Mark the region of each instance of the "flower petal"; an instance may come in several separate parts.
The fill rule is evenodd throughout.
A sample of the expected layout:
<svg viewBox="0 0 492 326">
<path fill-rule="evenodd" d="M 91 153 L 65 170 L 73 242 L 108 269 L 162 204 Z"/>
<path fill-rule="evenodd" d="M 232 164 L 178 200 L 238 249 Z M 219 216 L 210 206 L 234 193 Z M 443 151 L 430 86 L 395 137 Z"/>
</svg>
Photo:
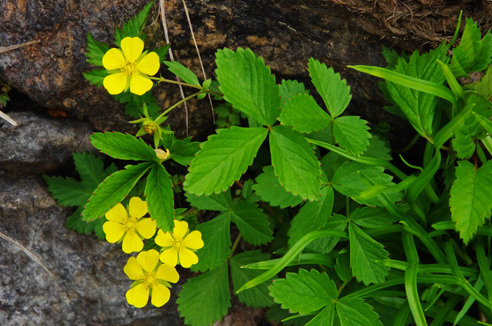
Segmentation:
<svg viewBox="0 0 492 326">
<path fill-rule="evenodd" d="M 156 74 L 160 68 L 159 57 L 156 52 L 151 52 L 149 53 L 143 57 L 137 65 L 137 70 L 145 74 L 152 76 Z"/>
<path fill-rule="evenodd" d="M 148 273 L 152 272 L 158 263 L 159 261 L 159 253 L 154 249 L 150 249 L 152 250 L 142 252 L 138 254 L 137 258 L 136 258 L 141 267 Z"/>
<path fill-rule="evenodd" d="M 198 258 L 196 254 L 192 251 L 186 248 L 181 248 L 179 252 L 179 261 L 181 266 L 185 268 L 188 268 L 194 264 L 198 263 Z"/>
<path fill-rule="evenodd" d="M 156 276 L 157 279 L 161 279 L 170 282 L 175 283 L 179 281 L 179 275 L 175 267 L 172 266 L 167 264 L 163 264 L 161 265 L 160 265 L 157 271 Z"/>
<path fill-rule="evenodd" d="M 155 234 L 157 226 L 155 221 L 149 218 L 145 218 L 136 223 L 135 228 L 138 233 L 143 237 L 146 239 L 150 238 Z"/>
<path fill-rule="evenodd" d="M 169 301 L 170 297 L 171 294 L 169 289 L 165 286 L 161 284 L 155 284 L 153 285 L 151 297 L 151 302 L 154 306 L 159 307 L 163 306 L 163 305 Z"/>
<path fill-rule="evenodd" d="M 124 207 L 121 203 L 119 203 L 109 211 L 105 213 L 107 220 L 117 222 L 123 224 L 127 222 L 128 216 L 126 211 Z"/>
<path fill-rule="evenodd" d="M 155 239 L 155 243 L 160 246 L 163 247 L 169 247 L 173 246 L 175 241 L 171 234 L 168 232 L 164 232 L 160 229 L 159 228 L 158 233 Z"/>
<path fill-rule="evenodd" d="M 144 48 L 144 42 L 138 37 L 127 37 L 122 40 L 120 45 L 125 57 L 127 62 L 134 63 L 139 57 L 142 53 Z"/>
<path fill-rule="evenodd" d="M 199 231 L 193 231 L 186 236 L 182 243 L 183 246 L 187 248 L 194 249 L 199 249 L 203 247 L 204 243 L 201 237 L 201 232 Z"/>
<path fill-rule="evenodd" d="M 135 257 L 130 257 L 127 263 L 124 267 L 124 271 L 127 276 L 132 280 L 139 280 L 144 278 L 145 277 L 142 269 L 140 265 L 137 261 Z"/>
<path fill-rule="evenodd" d="M 130 199 L 129 206 L 129 215 L 134 218 L 138 219 L 144 216 L 148 211 L 148 209 L 146 201 L 142 201 L 142 199 L 138 197 L 133 197 Z"/>
<path fill-rule="evenodd" d="M 174 220 L 174 223 L 173 236 L 176 241 L 182 240 L 188 230 L 188 224 L 186 221 L 182 221 Z"/>
<path fill-rule="evenodd" d="M 112 221 L 108 221 L 103 224 L 103 230 L 106 235 L 106 240 L 110 243 L 115 243 L 121 239 L 125 233 L 126 229 L 124 225 L 120 223 Z"/>
<path fill-rule="evenodd" d="M 137 234 L 132 230 L 128 230 L 123 240 L 123 244 L 122 248 L 125 253 L 140 252 L 143 248 L 144 245 L 143 242 Z"/>
<path fill-rule="evenodd" d="M 171 248 L 164 251 L 160 254 L 160 260 L 165 264 L 167 264 L 174 267 L 175 266 L 177 265 L 178 259 L 178 251 L 172 247 Z"/>
<path fill-rule="evenodd" d="M 103 83 L 104 86 L 110 94 L 115 95 L 119 94 L 124 91 L 125 88 L 127 84 L 127 78 L 128 76 L 126 72 L 120 72 L 122 73 L 111 74 L 108 76 L 104 78 Z"/>
<path fill-rule="evenodd" d="M 145 283 L 141 283 L 130 289 L 126 292 L 126 298 L 128 303 L 138 308 L 142 308 L 147 304 L 149 296 L 149 290 Z"/>
<path fill-rule="evenodd" d="M 121 50 L 115 48 L 111 48 L 113 49 L 108 50 L 103 57 L 102 61 L 104 68 L 108 69 L 109 70 L 115 70 L 124 68 L 126 63 L 125 58 Z"/>
<path fill-rule="evenodd" d="M 130 92 L 131 92 L 137 95 L 142 95 L 144 94 L 152 88 L 153 84 L 153 82 L 145 75 L 138 73 L 136 73 L 132 75 L 130 83 Z"/>
</svg>

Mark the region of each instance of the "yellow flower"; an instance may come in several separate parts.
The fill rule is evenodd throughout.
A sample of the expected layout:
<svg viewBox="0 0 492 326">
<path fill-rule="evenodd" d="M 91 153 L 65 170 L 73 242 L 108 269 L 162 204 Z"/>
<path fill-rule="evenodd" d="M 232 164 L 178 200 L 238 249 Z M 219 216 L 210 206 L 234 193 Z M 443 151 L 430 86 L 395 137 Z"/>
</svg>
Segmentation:
<svg viewBox="0 0 492 326">
<path fill-rule="evenodd" d="M 105 214 L 108 221 L 103 224 L 103 231 L 105 232 L 107 241 L 113 243 L 123 240 L 123 244 L 122 248 L 125 253 L 138 252 L 143 249 L 143 242 L 141 238 L 149 239 L 155 234 L 156 228 L 156 222 L 148 218 L 142 218 L 148 211 L 146 202 L 141 200 L 139 197 L 133 197 L 130 200 L 127 212 L 121 203 L 119 203 L 113 208 Z"/>
<path fill-rule="evenodd" d="M 198 263 L 198 258 L 194 251 L 203 247 L 204 243 L 201 238 L 201 232 L 197 231 L 194 231 L 188 234 L 188 223 L 185 221 L 174 220 L 174 228 L 172 233 L 159 230 L 154 242 L 165 249 L 160 255 L 160 260 L 164 263 L 175 267 L 179 262 L 182 267 L 188 268 L 192 265 Z"/>
<path fill-rule="evenodd" d="M 142 95 L 151 89 L 153 84 L 148 75 L 152 76 L 156 74 L 160 68 L 159 57 L 154 51 L 147 54 L 147 51 L 143 52 L 144 43 L 139 37 L 126 37 L 120 42 L 121 49 L 113 48 L 106 52 L 102 60 L 103 66 L 109 70 L 109 75 L 103 79 L 103 84 L 110 94 L 114 95 L 119 94 L 129 88 L 131 92 L 138 95 Z"/>
<path fill-rule="evenodd" d="M 170 295 L 170 291 L 167 287 L 171 287 L 168 282 L 176 283 L 179 279 L 179 275 L 174 266 L 159 263 L 159 254 L 156 250 L 153 249 L 139 253 L 137 257 L 130 257 L 123 270 L 129 278 L 135 281 L 130 289 L 126 293 L 126 298 L 128 303 L 138 308 L 144 307 L 148 303 L 149 293 L 151 297 L 151 302 L 155 307 L 160 307 L 169 301 Z"/>
</svg>

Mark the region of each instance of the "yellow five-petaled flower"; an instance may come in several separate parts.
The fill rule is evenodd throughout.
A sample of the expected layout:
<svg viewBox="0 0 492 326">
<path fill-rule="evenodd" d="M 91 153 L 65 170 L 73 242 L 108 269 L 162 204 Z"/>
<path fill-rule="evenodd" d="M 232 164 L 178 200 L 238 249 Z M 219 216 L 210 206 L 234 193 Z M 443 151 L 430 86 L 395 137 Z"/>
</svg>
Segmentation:
<svg viewBox="0 0 492 326">
<path fill-rule="evenodd" d="M 185 221 L 174 220 L 174 228 L 172 233 L 159 230 L 155 240 L 156 244 L 164 248 L 164 250 L 160 256 L 160 260 L 164 263 L 175 267 L 178 263 L 183 267 L 188 268 L 192 265 L 198 263 L 198 258 L 194 251 L 203 247 L 204 243 L 201 237 L 201 232 L 195 231 L 188 233 L 188 223 Z"/>
<path fill-rule="evenodd" d="M 156 228 L 156 222 L 148 218 L 142 218 L 148 211 L 147 204 L 138 197 L 134 197 L 129 200 L 128 213 L 120 202 L 113 208 L 105 214 L 108 221 L 103 224 L 103 231 L 105 232 L 107 241 L 111 243 L 114 243 L 122 240 L 123 243 L 122 248 L 125 253 L 138 252 L 143 249 L 143 242 L 141 238 L 149 239 L 155 234 Z"/>
<path fill-rule="evenodd" d="M 133 94 L 142 95 L 152 88 L 153 83 L 148 76 L 154 76 L 158 71 L 160 66 L 159 57 L 155 52 L 143 52 L 144 46 L 144 42 L 138 37 L 126 37 L 120 43 L 121 49 L 113 48 L 106 52 L 102 60 L 103 66 L 109 70 L 109 75 L 103 79 L 103 84 L 110 94 L 115 95 L 129 89 Z"/>
<path fill-rule="evenodd" d="M 155 307 L 160 307 L 169 301 L 170 295 L 170 291 L 167 287 L 171 287 L 168 282 L 176 283 L 179 279 L 179 275 L 174 266 L 159 263 L 159 254 L 155 249 L 139 253 L 136 257 L 130 257 L 124 268 L 124 271 L 130 279 L 135 281 L 130 289 L 126 293 L 126 298 L 128 303 L 138 308 L 144 307 L 147 304 L 150 293 L 151 298 L 151 302 Z"/>
</svg>

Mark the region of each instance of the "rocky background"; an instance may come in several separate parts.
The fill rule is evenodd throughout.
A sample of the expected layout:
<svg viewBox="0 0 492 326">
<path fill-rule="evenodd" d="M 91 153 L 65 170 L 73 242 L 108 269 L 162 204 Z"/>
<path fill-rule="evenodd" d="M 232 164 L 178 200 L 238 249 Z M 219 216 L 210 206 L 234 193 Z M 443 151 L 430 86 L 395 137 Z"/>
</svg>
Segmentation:
<svg viewBox="0 0 492 326">
<path fill-rule="evenodd" d="M 117 246 L 64 229 L 63 224 L 72 211 L 58 206 L 51 196 L 41 174 L 70 176 L 73 172 L 72 152 L 93 151 L 87 139 L 92 131 L 136 132 L 135 126 L 128 124 L 122 105 L 114 101 L 104 89 L 90 86 L 81 73 L 93 69 L 85 60 L 86 37 L 90 31 L 95 39 L 111 45 L 115 30 L 141 9 L 149 0 L 1 0 L 0 5 L 0 80 L 11 86 L 11 100 L 4 109 L 19 125 L 15 128 L 0 119 L 0 235 L 10 237 L 40 259 L 47 271 L 11 242 L 0 238 L 0 324 L 4 326 L 37 325 L 183 325 L 174 300 L 188 275 L 184 274 L 179 284 L 174 286 L 171 302 L 162 308 L 135 309 L 127 304 L 124 295 L 131 283 L 122 271 L 128 256 Z M 452 37 L 459 12 L 478 21 L 483 30 L 491 29 L 492 9 L 491 1 L 401 0 L 186 0 L 191 20 L 207 75 L 212 76 L 214 68 L 214 52 L 221 47 L 248 47 L 263 57 L 278 79 L 297 79 L 313 90 L 306 71 L 308 58 L 313 57 L 333 67 L 352 87 L 353 101 L 348 109 L 373 123 L 389 121 L 392 129 L 409 136 L 391 140 L 394 147 L 403 147 L 415 134 L 406 123 L 382 111 L 383 101 L 375 79 L 346 68 L 346 64 L 385 65 L 381 52 L 383 45 L 402 51 L 424 50 Z M 169 33 L 175 58 L 202 76 L 182 2 L 178 0 L 166 0 L 165 4 Z M 214 128 L 209 103 L 189 103 L 189 134 L 200 140 Z M 268 325 L 262 312 L 235 303 L 220 325 Z M 148 47 L 165 45 L 157 4 L 153 5 L 146 31 Z M 176 86 L 162 85 L 153 91 L 163 109 L 181 99 Z M 186 135 L 185 112 L 182 108 L 174 111 L 168 121 L 179 137 Z M 10 46 L 31 41 L 39 42 L 18 49 L 8 50 Z M 163 70 L 162 75 L 173 78 Z"/>
</svg>

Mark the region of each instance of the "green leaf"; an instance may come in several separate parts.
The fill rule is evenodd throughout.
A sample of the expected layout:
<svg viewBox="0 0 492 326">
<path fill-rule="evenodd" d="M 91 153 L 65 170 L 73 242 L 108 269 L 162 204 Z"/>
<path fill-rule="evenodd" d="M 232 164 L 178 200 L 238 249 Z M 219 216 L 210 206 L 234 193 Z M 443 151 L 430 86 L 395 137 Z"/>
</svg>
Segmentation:
<svg viewBox="0 0 492 326">
<path fill-rule="evenodd" d="M 472 84 L 474 90 L 476 91 L 484 97 L 488 99 L 488 98 L 492 97 L 492 64 L 487 70 L 487 71 L 484 76 L 479 82 Z"/>
<path fill-rule="evenodd" d="M 456 230 L 460 232 L 460 236 L 466 245 L 471 240 L 477 231 L 477 227 L 483 226 L 486 218 L 490 219 L 491 214 L 492 202 L 490 195 L 492 191 L 492 161 L 489 161 L 477 169 L 473 164 L 467 161 L 459 161 L 456 170 L 456 174 L 457 178 L 453 184 L 450 191 L 451 196 L 450 203 L 452 218 L 456 223 Z"/>
<path fill-rule="evenodd" d="M 173 73 L 179 77 L 185 82 L 192 85 L 196 86 L 201 87 L 200 83 L 196 75 L 190 70 L 186 67 L 180 63 L 176 61 L 165 61 L 164 64 L 168 65 L 169 71 Z"/>
<path fill-rule="evenodd" d="M 130 19 L 127 23 L 123 24 L 122 29 L 117 29 L 115 36 L 115 46 L 120 47 L 121 40 L 122 40 L 126 37 L 139 37 L 145 41 L 145 34 L 142 33 L 144 28 L 147 21 L 148 14 L 154 2 L 155 1 L 151 1 L 151 2 L 144 6 L 144 8 L 134 17 Z"/>
<path fill-rule="evenodd" d="M 67 220 L 64 226 L 69 229 L 85 235 L 89 234 L 94 231 L 99 240 L 103 240 L 105 238 L 105 234 L 103 230 L 103 224 L 108 220 L 104 217 L 102 217 L 90 222 L 83 221 L 81 215 L 84 206 L 80 206 Z"/>
<path fill-rule="evenodd" d="M 281 303 L 283 309 L 288 309 L 292 313 L 299 312 L 300 315 L 309 314 L 331 304 L 338 297 L 337 288 L 333 280 L 330 280 L 329 276 L 325 273 L 320 273 L 314 269 L 309 272 L 301 268 L 298 273 L 287 273 L 285 279 L 278 279 L 273 281 L 273 285 L 269 287 L 270 295 L 273 296 L 276 303 Z"/>
<path fill-rule="evenodd" d="M 302 133 L 309 133 L 323 129 L 327 127 L 331 121 L 331 117 L 317 104 L 313 97 L 305 93 L 300 93 L 300 94 L 292 96 L 287 103 L 285 103 L 282 109 L 279 120 L 282 125 L 292 126 L 296 130 Z"/>
<path fill-rule="evenodd" d="M 270 254 L 263 253 L 259 250 L 249 251 L 233 256 L 230 261 L 231 275 L 235 293 L 243 284 L 260 275 L 263 271 L 254 269 L 240 268 L 242 266 L 261 261 L 270 259 Z M 273 299 L 268 294 L 268 290 L 267 286 L 271 284 L 271 280 L 268 280 L 256 286 L 238 294 L 239 301 L 255 308 L 264 307 L 269 307 L 274 305 Z"/>
<path fill-rule="evenodd" d="M 259 148 L 268 134 L 268 130 L 264 128 L 250 128 L 232 127 L 229 129 L 221 129 L 217 130 L 217 134 L 210 136 L 208 140 L 201 145 L 201 149 L 196 155 L 189 168 L 189 172 L 185 179 L 184 186 L 188 192 L 198 195 L 208 195 L 213 192 L 217 193 L 225 190 L 244 173 L 252 162 Z"/>
<path fill-rule="evenodd" d="M 148 162 L 135 165 L 127 165 L 125 169 L 114 173 L 105 179 L 99 186 L 89 200 L 83 212 L 83 220 L 88 221 L 93 220 L 104 215 L 108 211 L 118 203 L 122 201 L 139 180 L 153 164 L 152 162 Z"/>
<path fill-rule="evenodd" d="M 374 185 L 383 185 L 389 187 L 396 185 L 391 181 L 393 177 L 384 173 L 384 167 L 368 165 L 352 161 L 347 161 L 336 171 L 332 179 L 332 184 L 335 189 L 343 195 L 352 197 L 363 204 L 371 206 L 384 206 L 380 199 L 376 197 L 366 199 L 362 199 L 356 196 Z M 401 200 L 402 196 L 402 193 L 394 190 L 390 190 L 384 193 L 394 202 Z"/>
<path fill-rule="evenodd" d="M 89 31 L 87 38 L 87 51 L 84 53 L 87 58 L 86 61 L 97 66 L 103 67 L 102 60 L 102 59 L 105 54 L 109 49 L 108 45 L 97 41 L 93 38 L 92 34 Z M 107 72 L 106 68 L 104 70 Z M 86 74 L 85 72 L 84 75 Z"/>
<path fill-rule="evenodd" d="M 331 325 L 329 326 L 335 325 L 334 323 L 335 311 L 335 303 L 331 304 L 325 308 L 306 324 L 304 325 L 307 326 L 326 326 Z"/>
<path fill-rule="evenodd" d="M 92 193 L 97 186 L 93 187 L 80 183 L 75 180 L 71 178 L 53 177 L 48 177 L 44 175 L 43 177 L 48 184 L 48 187 L 53 196 L 57 201 L 59 205 L 66 206 L 77 206 L 84 205 L 90 197 Z"/>
<path fill-rule="evenodd" d="M 306 139 L 298 132 L 293 130 L 289 127 L 280 125 L 272 128 L 270 135 L 270 147 L 272 158 L 272 164 L 281 184 L 290 192 L 295 196 L 300 196 L 311 201 L 319 200 L 320 190 L 320 172 L 319 163 L 316 158 Z"/>
<path fill-rule="evenodd" d="M 220 83 L 220 89 L 224 95 L 224 99 L 230 103 L 237 109 L 249 115 L 261 124 L 271 126 L 276 123 L 276 119 L 280 113 L 280 98 L 279 87 L 276 85 L 275 78 L 271 73 L 270 68 L 266 65 L 261 57 L 256 57 L 254 53 L 249 49 L 238 48 L 236 53 L 229 49 L 218 50 L 216 54 L 217 74 L 217 78 Z"/>
<path fill-rule="evenodd" d="M 375 312 L 373 307 L 365 303 L 362 299 L 354 298 L 342 298 L 336 302 L 336 312 L 341 326 L 382 326 L 382 323 L 380 322 L 378 314 Z"/>
<path fill-rule="evenodd" d="M 391 151 L 389 147 L 388 148 L 389 143 L 386 141 L 382 140 L 376 135 L 372 135 L 372 138 L 369 139 L 369 146 L 366 151 L 363 155 L 366 157 L 370 157 L 390 161 L 392 160 L 391 154 L 390 156 Z"/>
<path fill-rule="evenodd" d="M 199 262 L 191 267 L 191 271 L 198 271 L 205 272 L 207 269 L 214 270 L 221 266 L 229 253 L 231 244 L 230 235 L 230 229 L 231 213 L 224 213 L 207 222 L 198 225 L 196 229 L 202 233 L 202 239 L 204 243 L 204 247 L 197 251 L 197 255 L 199 259 Z"/>
<path fill-rule="evenodd" d="M 169 149 L 171 153 L 171 158 L 178 163 L 184 166 L 188 166 L 195 156 L 195 154 L 199 151 L 201 142 L 191 142 L 191 137 L 181 140 L 177 139 L 173 136 L 172 145 Z"/>
<path fill-rule="evenodd" d="M 337 143 L 343 148 L 358 157 L 367 150 L 370 143 L 368 139 L 372 137 L 368 130 L 370 129 L 367 125 L 367 121 L 355 116 L 343 116 L 334 120 L 333 125 L 333 134 Z"/>
<path fill-rule="evenodd" d="M 105 133 L 95 133 L 90 136 L 91 144 L 102 152 L 112 157 L 124 160 L 147 161 L 159 162 L 159 161 L 152 147 L 148 145 L 140 138 L 136 138 L 129 134 L 124 134 L 117 132 L 107 132 Z"/>
<path fill-rule="evenodd" d="M 378 207 L 374 208 L 367 206 L 363 206 L 365 207 L 355 209 L 350 215 L 350 220 L 359 226 L 367 228 L 385 228 L 398 221 L 400 219 L 392 215 L 384 208 L 380 208 Z"/>
<path fill-rule="evenodd" d="M 231 217 L 232 221 L 236 224 L 244 239 L 252 245 L 260 245 L 268 243 L 273 239 L 272 234 L 273 232 L 269 226 L 268 217 L 263 212 L 255 203 L 247 201 L 238 201 L 233 207 Z"/>
<path fill-rule="evenodd" d="M 315 252 L 323 254 L 327 254 L 331 252 L 338 243 L 340 239 L 340 236 L 327 236 L 315 240 L 306 246 L 305 252 Z M 345 231 L 348 221 L 346 217 L 342 215 L 337 214 L 333 214 L 328 220 L 324 226 L 325 231 L 326 230 Z"/>
<path fill-rule="evenodd" d="M 291 193 L 286 191 L 284 187 L 282 187 L 278 179 L 275 175 L 273 166 L 267 166 L 263 168 L 264 173 L 260 174 L 256 179 L 257 184 L 253 185 L 252 187 L 255 191 L 255 193 L 261 197 L 262 201 L 267 202 L 272 206 L 280 206 L 280 208 L 291 207 L 297 206 L 304 200 L 299 196 L 295 196 Z"/>
<path fill-rule="evenodd" d="M 352 268 L 352 272 L 359 282 L 362 281 L 367 287 L 370 283 L 381 284 L 385 281 L 385 277 L 388 273 L 389 267 L 387 267 L 381 262 L 389 257 L 389 253 L 383 249 L 385 247 L 370 237 L 353 223 L 349 223 L 350 256 L 350 264 Z"/>
<path fill-rule="evenodd" d="M 98 70 L 94 70 L 86 72 L 83 72 L 85 79 L 89 81 L 91 85 L 103 86 L 103 82 L 104 78 L 108 76 L 108 70 L 104 69 L 100 69 Z"/>
<path fill-rule="evenodd" d="M 338 255 L 337 254 L 336 261 L 335 270 L 339 278 L 344 282 L 348 282 L 353 278 L 352 273 L 350 266 L 350 256 L 349 252 L 346 248 L 342 250 L 341 250 Z"/>
<path fill-rule="evenodd" d="M 303 83 L 296 80 L 282 80 L 281 84 L 280 85 L 280 94 L 282 105 L 283 108 L 285 104 L 292 97 L 298 94 L 305 93 L 305 94 L 309 94 L 309 90 L 306 91 Z"/>
<path fill-rule="evenodd" d="M 191 206 L 195 207 L 201 210 L 226 211 L 232 208 L 232 202 L 229 188 L 227 191 L 216 194 L 212 194 L 209 196 L 201 195 L 203 196 L 198 196 L 190 194 L 186 194 L 187 200 Z"/>
<path fill-rule="evenodd" d="M 164 61 L 167 56 L 169 52 L 170 44 L 166 44 L 165 46 L 162 46 L 158 48 L 153 49 L 153 53 L 154 51 L 159 57 L 159 62 L 164 62 Z"/>
<path fill-rule="evenodd" d="M 340 74 L 334 72 L 333 68 L 328 68 L 324 63 L 322 64 L 317 60 L 310 58 L 309 61 L 309 72 L 314 85 L 324 101 L 329 112 L 333 119 L 340 115 L 345 110 L 351 99 L 350 90 L 350 86 L 347 86 L 345 80 L 341 80 Z"/>
<path fill-rule="evenodd" d="M 318 230 L 324 227 L 328 220 L 331 216 L 333 207 L 334 197 L 333 189 L 331 186 L 327 186 L 321 189 L 321 196 L 317 202 L 308 202 L 300 209 L 298 214 L 291 220 L 291 227 L 288 232 L 289 240 L 289 246 L 293 245 L 306 234 L 314 230 Z"/>
<path fill-rule="evenodd" d="M 174 213 L 174 201 L 173 186 L 170 175 L 162 165 L 158 163 L 155 163 L 148 176 L 145 191 L 146 200 L 151 218 L 156 221 L 157 227 L 161 228 L 165 232 L 172 232 L 174 223 L 173 220 L 175 216 Z"/>
<path fill-rule="evenodd" d="M 209 326 L 220 320 L 227 314 L 227 310 L 231 307 L 229 289 L 229 281 L 227 265 L 222 265 L 222 267 L 214 271 L 209 271 L 197 277 L 188 279 L 180 292 L 177 300 L 180 316 L 185 318 L 186 325 L 195 326 Z"/>
</svg>

